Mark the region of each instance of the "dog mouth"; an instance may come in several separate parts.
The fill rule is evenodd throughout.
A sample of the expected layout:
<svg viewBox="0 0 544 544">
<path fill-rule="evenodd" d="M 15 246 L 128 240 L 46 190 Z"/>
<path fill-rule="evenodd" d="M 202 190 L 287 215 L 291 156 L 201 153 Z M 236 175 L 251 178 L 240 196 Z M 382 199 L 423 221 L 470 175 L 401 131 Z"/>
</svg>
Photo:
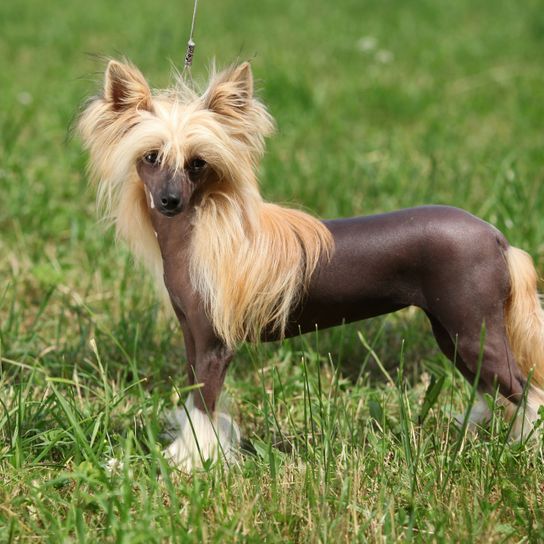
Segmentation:
<svg viewBox="0 0 544 544">
<path fill-rule="evenodd" d="M 179 214 L 182 210 L 182 205 L 177 208 L 172 210 L 168 209 L 159 209 L 160 213 L 167 217 L 173 217 Z"/>
</svg>

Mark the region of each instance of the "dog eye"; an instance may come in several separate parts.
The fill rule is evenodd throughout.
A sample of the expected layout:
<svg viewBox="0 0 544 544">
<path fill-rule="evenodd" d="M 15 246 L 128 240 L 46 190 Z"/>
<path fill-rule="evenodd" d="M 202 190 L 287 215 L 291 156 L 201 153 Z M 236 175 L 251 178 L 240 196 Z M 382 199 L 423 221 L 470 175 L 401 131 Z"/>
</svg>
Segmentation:
<svg viewBox="0 0 544 544">
<path fill-rule="evenodd" d="M 188 165 L 188 169 L 191 174 L 197 174 L 201 172 L 205 167 L 207 165 L 206 161 L 200 158 L 194 158 L 189 161 Z"/>
<path fill-rule="evenodd" d="M 156 150 L 149 152 L 145 154 L 143 158 L 144 162 L 150 165 L 154 166 L 159 164 L 160 163 L 159 156 L 159 152 Z"/>
</svg>

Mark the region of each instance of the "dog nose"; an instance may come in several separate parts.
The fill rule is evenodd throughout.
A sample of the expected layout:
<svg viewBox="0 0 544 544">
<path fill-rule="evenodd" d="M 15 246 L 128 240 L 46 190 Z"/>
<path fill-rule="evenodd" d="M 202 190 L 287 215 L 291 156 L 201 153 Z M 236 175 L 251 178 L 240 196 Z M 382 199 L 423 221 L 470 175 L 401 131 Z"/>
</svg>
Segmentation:
<svg viewBox="0 0 544 544">
<path fill-rule="evenodd" d="M 180 203 L 180 194 L 169 193 L 161 196 L 161 205 L 164 210 L 171 211 L 176 210 Z"/>
</svg>

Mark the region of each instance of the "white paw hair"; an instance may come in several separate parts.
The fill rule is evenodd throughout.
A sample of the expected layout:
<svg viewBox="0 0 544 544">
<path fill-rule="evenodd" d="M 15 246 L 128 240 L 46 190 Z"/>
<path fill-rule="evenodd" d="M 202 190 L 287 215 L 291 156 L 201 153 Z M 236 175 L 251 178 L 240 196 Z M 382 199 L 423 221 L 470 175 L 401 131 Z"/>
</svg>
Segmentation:
<svg viewBox="0 0 544 544">
<path fill-rule="evenodd" d="M 544 391 L 531 383 L 528 388 L 526 400 L 519 408 L 512 403 L 508 403 L 505 408 L 505 415 L 508 420 L 513 420 L 512 427 L 510 433 L 510 438 L 515 441 L 522 441 L 531 438 L 537 438 L 541 435 L 542 429 L 540 425 L 535 428 L 535 424 L 539 421 L 539 407 L 544 405 Z"/>
<path fill-rule="evenodd" d="M 193 395 L 190 395 L 184 407 L 175 411 L 172 416 L 176 429 L 175 439 L 164 451 L 165 456 L 172 464 L 185 471 L 189 472 L 202 467 L 204 462 L 209 460 L 216 461 L 220 459 L 229 463 L 233 462 L 239 449 L 240 437 L 239 428 L 229 414 L 222 412 L 216 412 L 209 415 L 197 408 L 194 404 Z"/>
<path fill-rule="evenodd" d="M 535 427 L 539 419 L 539 407 L 544 405 L 544 391 L 538 387 L 531 384 L 528 389 L 526 399 L 519 407 L 502 396 L 499 396 L 498 404 L 504 407 L 504 413 L 506 420 L 511 422 L 511 426 L 509 439 L 513 441 L 523 441 L 529 438 L 538 438 L 541 433 L 541 426 Z M 491 419 L 492 413 L 482 393 L 477 392 L 477 399 L 472 408 L 469 415 L 468 428 L 469 432 L 476 432 L 478 428 L 488 423 Z M 462 427 L 465 416 L 464 414 L 456 414 L 454 419 L 458 426 Z"/>
<path fill-rule="evenodd" d="M 479 427 L 489 422 L 491 418 L 492 414 L 484 397 L 478 390 L 476 400 L 470 411 L 468 421 L 468 425 L 467 427 L 470 432 L 476 432 Z M 455 421 L 460 428 L 464 425 L 465 414 L 461 413 L 454 416 Z"/>
</svg>

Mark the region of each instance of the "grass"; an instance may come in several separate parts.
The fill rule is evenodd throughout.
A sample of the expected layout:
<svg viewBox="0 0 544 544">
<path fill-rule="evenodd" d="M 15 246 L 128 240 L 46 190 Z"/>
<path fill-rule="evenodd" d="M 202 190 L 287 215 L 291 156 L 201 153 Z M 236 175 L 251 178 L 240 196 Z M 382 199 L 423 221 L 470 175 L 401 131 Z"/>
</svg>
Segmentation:
<svg viewBox="0 0 544 544">
<path fill-rule="evenodd" d="M 165 415 L 184 395 L 184 350 L 179 328 L 162 313 L 143 272 L 96 222 L 93 191 L 86 184 L 82 150 L 67 130 L 81 101 L 96 89 L 104 63 L 88 54 L 125 55 L 140 66 L 155 87 L 168 85 L 171 60 L 181 65 L 192 5 L 188 0 L 160 4 L 133 0 L 78 2 L 24 0 L 0 4 L 0 542 L 80 542 L 371 541 L 539 542 L 544 539 L 544 472 L 541 448 L 507 443 L 507 427 L 498 414 L 489 429 L 474 437 L 458 431 L 451 419 L 468 407 L 472 390 L 438 353 L 423 316 L 410 311 L 277 344 L 242 347 L 227 378 L 228 395 L 249 449 L 239 467 L 214 466 L 188 477 L 167 466 L 159 453 L 165 442 Z M 263 193 L 271 200 L 299 204 L 325 217 L 365 214 L 432 202 L 460 206 L 497 225 L 512 242 L 533 254 L 541 272 L 544 249 L 542 134 L 544 119 L 544 14 L 539 1 L 438 1 L 246 2 L 200 2 L 196 33 L 195 77 L 202 80 L 213 56 L 219 65 L 251 57 L 261 93 L 278 122 L 278 133 L 270 142 L 261 175 Z M 113 457 L 124 461 L 112 472 L 105 465 Z"/>
</svg>

